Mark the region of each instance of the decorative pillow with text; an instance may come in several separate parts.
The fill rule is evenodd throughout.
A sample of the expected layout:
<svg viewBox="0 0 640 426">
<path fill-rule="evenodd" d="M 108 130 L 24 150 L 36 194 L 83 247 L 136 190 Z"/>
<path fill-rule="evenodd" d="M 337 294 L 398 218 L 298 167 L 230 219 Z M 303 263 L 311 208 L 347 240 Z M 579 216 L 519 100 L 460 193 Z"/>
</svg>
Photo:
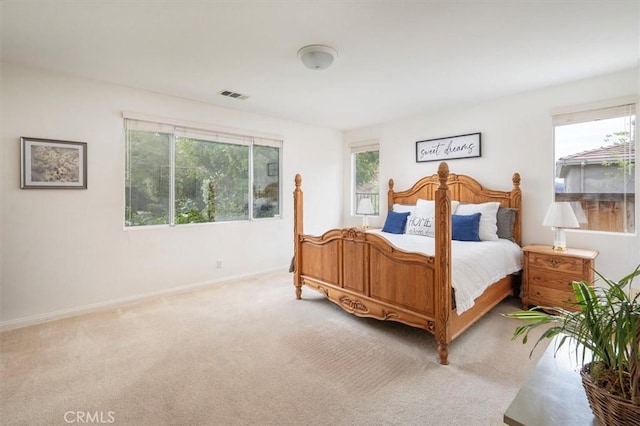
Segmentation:
<svg viewBox="0 0 640 426">
<path fill-rule="evenodd" d="M 435 233 L 435 218 L 415 215 L 416 216 L 409 216 L 407 220 L 406 229 L 405 233 L 409 235 L 418 235 L 423 236 L 434 237 Z"/>
</svg>

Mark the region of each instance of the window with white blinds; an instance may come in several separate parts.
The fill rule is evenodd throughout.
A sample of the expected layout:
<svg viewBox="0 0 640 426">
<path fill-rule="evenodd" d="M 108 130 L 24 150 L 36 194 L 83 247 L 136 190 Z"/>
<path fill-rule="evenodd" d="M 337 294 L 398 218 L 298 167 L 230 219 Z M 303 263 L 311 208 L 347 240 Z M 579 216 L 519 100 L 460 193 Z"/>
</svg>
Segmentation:
<svg viewBox="0 0 640 426">
<path fill-rule="evenodd" d="M 125 209 L 125 226 L 168 225 L 232 221 L 280 217 L 281 201 L 281 185 L 280 172 L 282 140 L 251 136 L 125 117 L 126 150 Z"/>
<path fill-rule="evenodd" d="M 554 192 L 556 201 L 570 202 L 582 230 L 589 230 L 632 234 L 636 232 L 636 175 L 637 145 L 636 104 L 631 102 L 571 112 L 560 113 L 553 116 L 554 134 Z"/>
</svg>

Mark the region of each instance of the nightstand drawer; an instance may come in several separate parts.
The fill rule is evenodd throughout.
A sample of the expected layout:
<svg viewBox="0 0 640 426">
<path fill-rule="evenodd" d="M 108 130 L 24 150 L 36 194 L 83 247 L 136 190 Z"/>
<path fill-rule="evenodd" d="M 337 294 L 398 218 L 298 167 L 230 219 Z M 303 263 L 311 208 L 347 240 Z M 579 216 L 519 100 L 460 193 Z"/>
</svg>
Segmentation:
<svg viewBox="0 0 640 426">
<path fill-rule="evenodd" d="M 539 253 L 530 253 L 528 259 L 529 267 L 536 267 L 548 270 L 560 272 L 571 273 L 578 277 L 583 275 L 583 260 L 579 258 L 575 257 L 551 255 Z"/>
<path fill-rule="evenodd" d="M 557 290 L 565 291 L 568 293 L 573 293 L 572 281 L 583 281 L 583 276 L 579 274 L 571 274 L 535 268 L 530 268 L 528 271 L 528 279 L 530 285 L 544 287 L 553 288 Z"/>
<path fill-rule="evenodd" d="M 530 303 L 541 306 L 555 307 L 556 306 L 568 308 L 572 310 L 577 308 L 573 305 L 575 302 L 575 298 L 572 292 L 569 292 L 548 287 L 534 287 L 529 294 L 529 299 Z"/>
</svg>

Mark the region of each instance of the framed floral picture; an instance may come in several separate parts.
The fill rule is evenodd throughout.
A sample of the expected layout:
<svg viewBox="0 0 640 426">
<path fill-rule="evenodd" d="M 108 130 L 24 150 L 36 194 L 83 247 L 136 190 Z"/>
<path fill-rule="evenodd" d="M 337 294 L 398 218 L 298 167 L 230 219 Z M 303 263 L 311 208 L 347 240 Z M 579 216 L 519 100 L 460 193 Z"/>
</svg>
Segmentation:
<svg viewBox="0 0 640 426">
<path fill-rule="evenodd" d="M 21 189 L 87 189 L 87 143 L 22 137 L 21 142 Z"/>
</svg>

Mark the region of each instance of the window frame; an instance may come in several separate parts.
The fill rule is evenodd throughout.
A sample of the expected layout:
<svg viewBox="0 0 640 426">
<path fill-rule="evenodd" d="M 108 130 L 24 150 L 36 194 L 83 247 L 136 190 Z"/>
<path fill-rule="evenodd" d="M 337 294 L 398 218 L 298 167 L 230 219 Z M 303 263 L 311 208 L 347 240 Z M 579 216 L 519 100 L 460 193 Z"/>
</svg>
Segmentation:
<svg viewBox="0 0 640 426">
<path fill-rule="evenodd" d="M 378 141 L 373 141 L 369 140 L 356 143 L 350 146 L 350 172 L 349 195 L 350 215 L 354 217 L 359 217 L 363 216 L 357 213 L 356 192 L 356 155 L 360 153 L 375 151 L 378 151 L 378 191 L 377 195 L 378 201 L 378 206 L 377 213 L 369 216 L 374 217 L 379 217 L 381 213 L 381 209 L 380 200 L 381 196 L 380 173 L 380 145 Z"/>
<path fill-rule="evenodd" d="M 552 201 L 557 201 L 556 174 L 557 161 L 556 156 L 557 149 L 556 130 L 559 126 L 588 123 L 631 115 L 635 116 L 630 143 L 634 150 L 633 192 L 624 192 L 621 194 L 634 194 L 634 200 L 633 230 L 626 229 L 620 230 L 592 229 L 586 229 L 574 228 L 565 230 L 571 232 L 627 236 L 634 237 L 638 235 L 639 204 L 636 195 L 640 187 L 638 180 L 640 173 L 638 169 L 639 150 L 638 123 L 639 104 L 637 95 L 624 97 L 581 105 L 554 109 L 551 113 L 552 123 L 552 180 Z M 585 148 L 585 152 L 596 148 Z"/>
<path fill-rule="evenodd" d="M 127 184 L 129 180 L 130 166 L 130 153 L 128 143 L 128 122 L 143 122 L 141 131 L 155 131 L 149 129 L 156 128 L 158 132 L 170 134 L 169 149 L 169 196 L 168 223 L 145 225 L 127 225 L 126 213 L 123 222 L 123 229 L 129 230 L 174 227 L 178 226 L 202 225 L 269 220 L 283 220 L 282 180 L 283 168 L 282 164 L 284 143 L 284 138 L 278 136 L 262 133 L 248 132 L 240 130 L 157 117 L 136 113 L 122 112 L 125 148 L 124 189 L 124 213 L 128 207 L 127 192 Z M 248 147 L 247 176 L 248 181 L 247 200 L 248 205 L 247 218 L 243 219 L 186 223 L 176 223 L 176 187 L 176 146 L 178 137 L 187 137 L 191 139 L 201 140 L 196 137 L 185 136 L 190 134 L 195 135 L 200 134 L 211 138 L 211 143 L 227 143 L 235 145 L 243 145 Z M 253 150 L 254 146 L 270 146 L 278 149 L 278 208 L 278 213 L 268 217 L 254 217 L 254 154 Z M 214 140 L 218 135 L 220 140 Z"/>
</svg>

